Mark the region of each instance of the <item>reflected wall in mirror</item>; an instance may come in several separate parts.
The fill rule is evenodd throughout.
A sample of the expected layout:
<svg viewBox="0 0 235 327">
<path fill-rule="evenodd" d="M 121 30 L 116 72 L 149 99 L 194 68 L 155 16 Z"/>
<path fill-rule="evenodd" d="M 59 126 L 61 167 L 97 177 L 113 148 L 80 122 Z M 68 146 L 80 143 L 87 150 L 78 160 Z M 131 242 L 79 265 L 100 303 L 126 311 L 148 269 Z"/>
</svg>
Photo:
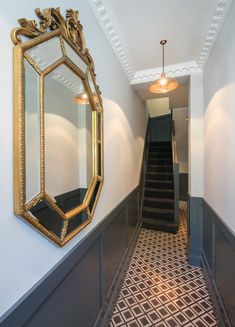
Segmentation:
<svg viewBox="0 0 235 327">
<path fill-rule="evenodd" d="M 81 25 L 78 19 L 78 11 L 67 10 L 66 19 L 62 16 L 59 9 L 50 8 L 42 11 L 36 8 L 36 13 L 40 19 L 39 25 L 25 19 L 18 20 L 21 27 L 12 30 L 12 40 L 15 45 L 14 51 L 14 193 L 15 213 L 22 217 L 61 247 L 90 222 L 93 216 L 103 182 L 103 108 L 99 89 L 96 83 L 93 60 L 86 46 Z"/>
</svg>

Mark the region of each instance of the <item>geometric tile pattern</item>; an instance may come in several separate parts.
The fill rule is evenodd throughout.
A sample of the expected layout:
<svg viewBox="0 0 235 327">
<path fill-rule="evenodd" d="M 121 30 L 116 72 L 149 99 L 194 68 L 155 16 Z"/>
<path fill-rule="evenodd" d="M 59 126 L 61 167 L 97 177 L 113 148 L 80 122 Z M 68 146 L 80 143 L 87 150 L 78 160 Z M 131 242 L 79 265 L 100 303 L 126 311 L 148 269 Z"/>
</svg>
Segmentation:
<svg viewBox="0 0 235 327">
<path fill-rule="evenodd" d="M 219 326 L 201 268 L 192 266 L 188 264 L 187 245 L 186 202 L 180 201 L 180 226 L 178 234 L 173 234 L 152 230 L 142 229 L 133 254 L 121 288 L 115 304 L 109 325 L 111 327 L 148 327 L 153 326 L 164 327 L 187 326 L 202 327 Z"/>
</svg>

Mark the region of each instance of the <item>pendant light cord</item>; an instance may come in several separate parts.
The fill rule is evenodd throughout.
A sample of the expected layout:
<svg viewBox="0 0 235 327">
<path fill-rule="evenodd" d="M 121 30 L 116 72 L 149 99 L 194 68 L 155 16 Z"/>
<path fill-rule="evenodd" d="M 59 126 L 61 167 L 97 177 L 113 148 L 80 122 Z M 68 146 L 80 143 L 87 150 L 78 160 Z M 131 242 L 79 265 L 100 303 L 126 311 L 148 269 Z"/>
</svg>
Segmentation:
<svg viewBox="0 0 235 327">
<path fill-rule="evenodd" d="M 163 75 L 164 73 L 164 43 L 162 46 L 162 53 L 163 57 L 162 61 L 163 69 Z"/>
<path fill-rule="evenodd" d="M 164 75 L 164 67 L 165 63 L 164 56 L 164 47 L 167 42 L 167 40 L 161 40 L 160 43 L 162 46 L 162 66 L 163 72 L 162 72 Z"/>
</svg>

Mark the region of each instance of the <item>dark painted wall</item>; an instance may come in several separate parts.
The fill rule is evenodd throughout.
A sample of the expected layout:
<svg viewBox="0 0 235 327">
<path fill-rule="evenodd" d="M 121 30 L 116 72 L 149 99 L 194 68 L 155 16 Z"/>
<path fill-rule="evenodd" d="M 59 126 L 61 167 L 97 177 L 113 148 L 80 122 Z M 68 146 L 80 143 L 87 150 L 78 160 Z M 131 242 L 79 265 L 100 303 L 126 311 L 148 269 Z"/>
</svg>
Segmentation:
<svg viewBox="0 0 235 327">
<path fill-rule="evenodd" d="M 206 268 L 212 284 L 217 299 L 219 300 L 218 305 L 223 308 L 222 313 L 224 321 L 229 321 L 228 325 L 235 326 L 235 236 L 223 222 L 220 218 L 204 200 L 203 202 L 203 229 L 204 233 L 202 250 L 203 262 Z"/>
<path fill-rule="evenodd" d="M 82 327 L 107 326 L 106 320 L 108 312 L 111 307 L 121 280 L 130 251 L 134 243 L 140 227 L 139 200 L 139 188 L 137 188 L 100 223 L 96 229 L 91 233 L 68 254 L 46 277 L 7 313 L 4 316 L 0 321 L 0 327 L 62 327 L 66 326 L 73 327 Z"/>
<path fill-rule="evenodd" d="M 224 326 L 230 326 L 235 327 L 235 236 L 232 232 L 223 222 L 223 221 L 203 199 L 199 198 L 190 198 L 189 201 L 190 206 L 189 210 L 190 226 L 190 246 L 189 257 L 192 263 L 200 265 L 200 263 L 204 267 L 212 293 L 213 292 L 215 304 Z"/>
<path fill-rule="evenodd" d="M 180 173 L 179 176 L 179 188 L 180 196 L 180 200 L 184 200 L 185 201 L 187 200 L 188 188 L 188 173 Z"/>
<path fill-rule="evenodd" d="M 153 118 L 149 119 L 150 137 L 150 142 L 165 141 L 171 141 L 172 121 L 170 113 L 169 115 L 166 115 Z"/>
</svg>

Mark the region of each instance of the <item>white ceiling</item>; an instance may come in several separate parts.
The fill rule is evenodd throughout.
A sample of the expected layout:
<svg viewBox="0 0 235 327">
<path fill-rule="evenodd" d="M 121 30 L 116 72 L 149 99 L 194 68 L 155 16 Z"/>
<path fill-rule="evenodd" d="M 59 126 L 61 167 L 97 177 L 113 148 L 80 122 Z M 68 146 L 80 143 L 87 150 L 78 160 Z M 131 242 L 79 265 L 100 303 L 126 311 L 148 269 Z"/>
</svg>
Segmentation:
<svg viewBox="0 0 235 327">
<path fill-rule="evenodd" d="M 231 4 L 232 0 L 119 0 L 88 0 L 91 7 L 106 36 L 110 43 L 132 85 L 149 82 L 158 77 L 161 70 L 161 64 L 162 58 L 161 47 L 159 43 L 161 39 L 168 39 L 165 54 L 166 70 L 171 76 L 180 76 L 189 75 L 192 70 L 203 68 Z"/>
<path fill-rule="evenodd" d="M 210 26 L 211 20 L 217 4 L 218 0 L 149 0 L 145 1 L 139 0 L 110 0 L 113 11 L 116 17 L 128 47 L 131 59 L 136 71 L 155 68 L 161 66 L 161 46 L 159 43 L 161 39 L 168 39 L 165 52 L 165 59 L 166 65 L 174 65 L 180 63 L 199 59 L 203 44 Z"/>
</svg>

